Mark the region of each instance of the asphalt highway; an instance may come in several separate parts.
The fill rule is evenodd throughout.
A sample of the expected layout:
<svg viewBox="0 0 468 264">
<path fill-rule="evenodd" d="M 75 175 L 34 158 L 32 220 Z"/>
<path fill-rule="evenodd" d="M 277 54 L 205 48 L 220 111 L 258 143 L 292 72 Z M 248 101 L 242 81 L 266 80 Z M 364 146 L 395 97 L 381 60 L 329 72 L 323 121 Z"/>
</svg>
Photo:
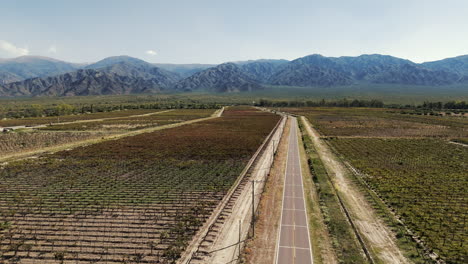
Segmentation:
<svg viewBox="0 0 468 264">
<path fill-rule="evenodd" d="M 298 127 L 296 117 L 291 120 L 291 128 L 289 138 L 288 154 L 285 175 L 283 198 L 282 213 L 277 251 L 276 264 L 309 264 L 313 263 L 308 223 L 305 204 L 299 149 L 298 142 L 298 136 L 297 131 Z"/>
</svg>

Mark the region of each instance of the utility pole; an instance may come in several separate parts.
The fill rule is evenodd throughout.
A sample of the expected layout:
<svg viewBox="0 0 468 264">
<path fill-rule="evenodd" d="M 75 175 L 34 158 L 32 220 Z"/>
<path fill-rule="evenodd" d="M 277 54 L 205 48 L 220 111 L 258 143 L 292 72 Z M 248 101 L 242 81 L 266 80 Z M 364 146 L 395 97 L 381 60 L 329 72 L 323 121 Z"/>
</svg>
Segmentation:
<svg viewBox="0 0 468 264">
<path fill-rule="evenodd" d="M 255 235 L 255 189 L 254 191 L 255 186 L 255 182 L 256 181 L 252 180 L 252 237 L 256 236 Z"/>
<path fill-rule="evenodd" d="M 275 152 L 276 154 L 275 147 L 275 140 L 273 140 L 272 143 L 273 143 L 272 158 L 272 163 L 273 163 Z"/>
<path fill-rule="evenodd" d="M 238 246 L 238 260 L 240 259 L 241 249 L 241 220 L 239 220 L 239 231 Z"/>
<path fill-rule="evenodd" d="M 251 180 L 252 184 L 252 217 L 251 221 L 252 229 L 252 238 L 254 237 L 255 227 L 255 182 L 264 183 L 267 181 L 263 180 Z M 268 173 L 266 172 L 265 172 L 266 174 Z"/>
</svg>

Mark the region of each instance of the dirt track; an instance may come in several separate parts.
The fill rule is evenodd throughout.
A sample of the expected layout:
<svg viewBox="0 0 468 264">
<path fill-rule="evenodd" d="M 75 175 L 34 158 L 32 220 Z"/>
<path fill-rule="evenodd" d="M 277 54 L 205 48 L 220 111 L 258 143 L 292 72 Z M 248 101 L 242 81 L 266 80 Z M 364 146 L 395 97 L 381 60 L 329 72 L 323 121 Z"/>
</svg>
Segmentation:
<svg viewBox="0 0 468 264">
<path fill-rule="evenodd" d="M 389 263 L 411 263 L 403 255 L 396 244 L 395 237 L 393 233 L 388 228 L 377 216 L 363 195 L 357 189 L 347 176 L 348 171 L 343 163 L 336 157 L 325 143 L 321 140 L 318 132 L 313 129 L 306 118 L 301 117 L 304 122 L 307 131 L 311 137 L 319 155 L 322 160 L 336 187 L 343 199 L 347 208 L 351 214 L 359 232 L 366 242 L 366 245 L 378 262 Z"/>
</svg>

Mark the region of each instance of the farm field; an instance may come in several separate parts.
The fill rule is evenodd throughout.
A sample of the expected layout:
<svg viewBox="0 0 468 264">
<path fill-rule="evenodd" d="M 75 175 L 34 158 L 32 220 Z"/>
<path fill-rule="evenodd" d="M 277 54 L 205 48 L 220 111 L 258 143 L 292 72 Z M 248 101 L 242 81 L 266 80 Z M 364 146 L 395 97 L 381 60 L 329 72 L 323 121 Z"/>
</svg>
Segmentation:
<svg viewBox="0 0 468 264">
<path fill-rule="evenodd" d="M 448 263 L 465 263 L 468 251 L 468 246 L 465 242 L 468 238 L 466 219 L 468 199 L 467 193 L 468 179 L 468 151 L 466 147 L 452 144 L 436 139 L 403 139 L 335 138 L 329 140 L 330 144 L 341 154 L 359 171 L 363 174 L 363 178 L 402 218 L 405 224 L 419 236 L 422 240 Z"/>
<path fill-rule="evenodd" d="M 56 122 L 58 114 L 61 117 L 65 116 L 87 114 L 104 114 L 112 112 L 135 111 L 139 112 L 158 111 L 168 109 L 217 109 L 229 103 L 224 100 L 219 100 L 220 96 L 209 100 L 208 96 L 197 96 L 193 95 L 189 96 L 181 94 L 167 94 L 149 95 L 151 94 L 139 95 L 133 94 L 131 95 L 82 96 L 64 97 L 38 97 L 16 98 L 0 98 L 0 119 L 19 119 L 34 118 L 34 116 L 52 117 L 53 121 Z"/>
<path fill-rule="evenodd" d="M 96 144 L 3 165 L 0 171 L 0 250 L 1 260 L 7 263 L 158 263 L 172 263 L 178 258 L 191 238 L 208 217 L 238 176 L 252 155 L 279 120 L 279 116 L 245 107 L 229 107 L 222 117 L 201 122 Z"/>
<path fill-rule="evenodd" d="M 447 263 L 466 263 L 468 254 L 468 247 L 465 242 L 468 238 L 466 223 L 468 193 L 466 188 L 468 181 L 468 148 L 462 144 L 452 144 L 449 140 L 464 142 L 468 135 L 468 118 L 452 116 L 424 116 L 403 114 L 397 109 L 312 108 L 287 109 L 293 113 L 306 116 L 320 133 L 322 137 L 343 160 L 348 162 L 358 173 L 357 177 L 362 178 L 395 213 L 410 230 L 433 252 Z"/>
<path fill-rule="evenodd" d="M 144 115 L 127 117 L 108 119 L 100 121 L 90 122 L 85 122 L 62 124 L 53 125 L 41 128 L 39 130 L 60 131 L 83 131 L 88 130 L 93 131 L 100 130 L 104 131 L 121 130 L 134 130 L 182 122 L 189 120 L 207 117 L 211 115 L 216 110 L 212 109 L 176 109 L 149 115 Z"/>
<path fill-rule="evenodd" d="M 18 153 L 20 152 L 38 149 L 70 143 L 104 136 L 107 133 L 99 132 L 49 132 L 31 131 L 29 132 L 13 132 L 0 134 L 0 158 L 12 153 Z"/>
<path fill-rule="evenodd" d="M 82 114 L 68 115 L 59 116 L 39 117 L 8 119 L 0 120 L 0 127 L 21 126 L 30 126 L 45 125 L 53 123 L 58 123 L 79 121 L 100 119 L 107 118 L 113 118 L 126 117 L 136 115 L 142 115 L 146 114 L 155 113 L 164 110 L 158 109 L 159 110 L 151 109 L 135 109 L 133 110 L 127 110 L 107 112 L 86 113 Z"/>
<path fill-rule="evenodd" d="M 320 205 L 321 212 L 327 226 L 328 234 L 333 242 L 333 252 L 339 263 L 369 263 L 362 253 L 362 249 L 345 214 L 343 214 L 340 204 L 340 201 L 332 184 L 327 175 L 327 171 L 322 160 L 321 160 L 311 138 L 305 130 L 304 124 L 300 121 L 300 127 L 302 131 L 303 144 L 307 152 L 309 166 L 317 193 L 317 199 Z M 319 240 L 324 238 L 315 238 Z"/>
<path fill-rule="evenodd" d="M 157 111 L 153 110 L 148 113 L 144 113 L 148 111 L 127 111 L 133 114 L 127 117 L 113 117 L 119 112 L 109 112 L 100 114 L 100 118 L 93 121 L 79 121 L 62 124 L 55 124 L 31 129 L 27 128 L 0 134 L 0 158 L 13 154 L 21 153 L 38 150 L 48 147 L 60 146 L 71 143 L 80 142 L 90 139 L 99 139 L 103 137 L 114 135 L 119 135 L 131 131 L 177 123 L 207 117 L 214 113 L 215 109 L 178 109 L 174 110 Z M 132 115 L 139 112 L 138 116 Z"/>
<path fill-rule="evenodd" d="M 447 139 L 454 138 L 468 138 L 468 117 L 454 116 L 431 116 L 402 114 L 405 112 L 397 109 L 373 108 L 318 108 L 288 108 L 284 111 L 306 116 L 312 122 L 314 126 L 323 136 L 350 137 L 423 137 L 445 138 Z"/>
</svg>

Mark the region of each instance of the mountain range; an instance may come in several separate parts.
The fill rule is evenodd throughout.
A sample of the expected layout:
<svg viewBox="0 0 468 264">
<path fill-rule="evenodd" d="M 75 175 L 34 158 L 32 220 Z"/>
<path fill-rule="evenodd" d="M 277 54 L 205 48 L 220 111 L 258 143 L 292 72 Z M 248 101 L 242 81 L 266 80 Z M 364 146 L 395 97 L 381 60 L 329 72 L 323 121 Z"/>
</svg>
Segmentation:
<svg viewBox="0 0 468 264">
<path fill-rule="evenodd" d="M 70 63 L 45 57 L 31 56 L 23 56 L 12 59 L 4 59 L 0 60 L 0 84 L 20 81 L 34 77 L 41 77 L 55 75 L 62 73 L 70 72 L 78 69 L 83 65 Z"/>
<path fill-rule="evenodd" d="M 290 61 L 284 60 L 256 60 L 224 63 L 219 65 L 209 64 L 152 64 L 139 59 L 126 56 L 109 57 L 95 63 L 87 64 L 71 63 L 44 57 L 26 56 L 10 59 L 0 59 L 0 96 L 59 96 L 152 93 L 164 91 L 184 92 L 197 91 L 220 92 L 244 92 L 264 89 L 265 85 L 312 87 L 346 86 L 356 84 L 379 84 L 402 85 L 439 86 L 459 84 L 468 84 L 468 55 L 431 62 L 418 64 L 411 61 L 390 56 L 377 54 L 352 57 L 330 57 L 314 54 Z"/>
<path fill-rule="evenodd" d="M 231 92 L 250 91 L 263 89 L 259 82 L 250 77 L 250 76 L 234 63 L 225 63 L 196 73 L 177 83 L 173 88 L 178 91 L 194 91 L 201 90 L 213 92 Z"/>
</svg>

